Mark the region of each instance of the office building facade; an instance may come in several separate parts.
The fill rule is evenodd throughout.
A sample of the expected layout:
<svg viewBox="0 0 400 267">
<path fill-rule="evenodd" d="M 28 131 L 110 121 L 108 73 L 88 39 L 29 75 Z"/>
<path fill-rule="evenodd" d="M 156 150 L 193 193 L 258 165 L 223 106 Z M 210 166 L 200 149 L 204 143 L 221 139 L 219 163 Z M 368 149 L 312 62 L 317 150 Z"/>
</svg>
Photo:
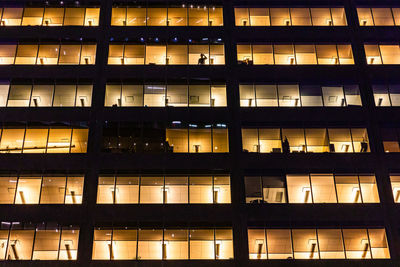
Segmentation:
<svg viewBox="0 0 400 267">
<path fill-rule="evenodd" d="M 7 0 L 0 2 L 0 266 L 213 266 L 398 266 L 400 262 L 400 170 L 398 166 L 400 147 L 400 80 L 398 76 L 400 61 L 400 5 L 394 1 L 343 0 L 327 1 L 166 1 L 90 0 L 68 1 Z"/>
</svg>

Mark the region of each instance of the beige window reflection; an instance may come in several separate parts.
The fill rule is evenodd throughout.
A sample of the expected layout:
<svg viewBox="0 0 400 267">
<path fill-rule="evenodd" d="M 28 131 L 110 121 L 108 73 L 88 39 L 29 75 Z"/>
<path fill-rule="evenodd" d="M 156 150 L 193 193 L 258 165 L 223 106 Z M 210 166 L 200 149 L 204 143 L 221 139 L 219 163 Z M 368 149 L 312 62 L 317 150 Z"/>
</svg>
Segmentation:
<svg viewBox="0 0 400 267">
<path fill-rule="evenodd" d="M 311 187 L 310 183 L 310 179 L 308 175 L 287 175 L 286 179 L 287 183 L 287 187 L 288 193 L 289 203 L 313 203 L 313 199 Z"/>
<path fill-rule="evenodd" d="M 325 152 L 329 152 L 329 142 L 326 129 L 324 128 L 319 128 L 321 129 L 315 128 L 317 129 L 305 129 L 306 142 L 307 146 L 307 152 L 321 153 Z"/>
<path fill-rule="evenodd" d="M 147 8 L 147 26 L 166 26 L 167 24 L 167 8 Z"/>
<path fill-rule="evenodd" d="M 313 25 L 311 23 L 310 11 L 309 8 L 290 8 L 291 19 L 293 27 L 294 26 L 309 26 Z"/>
<path fill-rule="evenodd" d="M 140 196 L 140 203 L 143 204 L 162 204 L 164 201 L 164 196 L 166 193 L 164 186 L 164 177 L 141 177 Z"/>
<path fill-rule="evenodd" d="M 15 62 L 16 65 L 34 65 L 36 61 L 38 46 L 39 45 L 18 45 L 18 47 Z"/>
<path fill-rule="evenodd" d="M 316 45 L 316 49 L 317 55 L 318 64 L 327 65 L 337 65 L 341 62 L 339 62 L 338 53 L 336 45 Z"/>
<path fill-rule="evenodd" d="M 333 21 L 333 25 L 336 26 L 347 26 L 347 21 L 346 17 L 345 10 L 342 6 L 342 8 L 337 7 L 339 8 L 331 8 L 331 12 Z M 328 23 L 329 25 L 329 22 Z"/>
<path fill-rule="evenodd" d="M 265 234 L 265 230 L 263 229 L 248 229 L 248 239 L 249 255 L 249 259 L 267 259 L 266 246 Z"/>
<path fill-rule="evenodd" d="M 58 254 L 60 239 L 60 231 L 55 229 L 53 230 L 36 230 L 34 246 L 32 260 L 58 260 Z"/>
<path fill-rule="evenodd" d="M 14 128 L 3 128 L 0 145 L 0 152 L 3 153 L 21 153 L 22 151 L 22 147 L 25 133 L 25 129 L 23 128 L 18 129 Z"/>
<path fill-rule="evenodd" d="M 23 10 L 23 8 L 4 8 L 3 11 L 3 15 L 1 21 L 1 26 L 19 26 L 21 25 Z"/>
<path fill-rule="evenodd" d="M 165 65 L 166 63 L 166 46 L 162 45 L 146 45 L 146 65 Z"/>
<path fill-rule="evenodd" d="M 96 45 L 82 45 L 81 55 L 80 62 L 81 65 L 94 65 L 96 61 Z"/>
<path fill-rule="evenodd" d="M 249 25 L 248 20 L 247 21 L 245 16 L 245 18 L 241 20 L 241 26 L 264 26 L 270 26 L 270 10 L 267 8 L 249 8 L 250 16 L 250 25 Z"/>
<path fill-rule="evenodd" d="M 30 106 L 33 107 L 50 107 L 52 106 L 53 98 L 54 86 L 52 85 L 34 85 L 33 88 L 32 93 Z"/>
<path fill-rule="evenodd" d="M 47 153 L 69 153 L 70 150 L 71 140 L 72 129 L 67 129 L 53 127 L 49 129 L 49 134 L 47 148 Z"/>
<path fill-rule="evenodd" d="M 78 176 L 71 176 L 67 177 L 67 185 L 65 199 L 65 204 L 81 204 L 82 202 L 83 193 L 84 177 Z"/>
<path fill-rule="evenodd" d="M 271 65 L 276 64 L 274 58 L 273 50 L 273 46 L 271 45 L 253 45 L 252 47 L 253 53 L 252 58 L 253 56 L 253 62 L 251 62 L 247 63 L 247 58 L 244 58 L 244 60 L 247 64 L 264 65 Z"/>
<path fill-rule="evenodd" d="M 7 106 L 10 107 L 28 107 L 29 105 L 30 99 L 31 97 L 32 85 L 11 85 L 10 87 L 10 91 L 8 95 L 8 101 Z"/>
<path fill-rule="evenodd" d="M 114 201 L 115 204 L 117 204 L 138 203 L 139 193 L 139 177 L 117 177 L 116 179 L 116 183 L 114 195 L 115 200 Z M 109 190 L 111 190 L 110 187 Z M 109 191 L 108 194 L 110 193 Z"/>
<path fill-rule="evenodd" d="M 317 60 L 316 56 L 315 47 L 314 45 L 295 45 L 296 57 L 296 63 L 300 65 L 305 65 L 303 64 L 311 65 L 315 65 L 317 64 Z"/>
<path fill-rule="evenodd" d="M 381 54 L 383 64 L 400 64 L 400 49 L 399 45 L 379 45 L 379 47 Z"/>
<path fill-rule="evenodd" d="M 188 191 L 188 177 L 181 177 L 177 176 L 179 177 L 165 177 L 165 188 L 163 189 L 163 193 L 164 203 L 167 204 L 176 203 L 180 203 L 184 204 L 189 202 L 188 199 L 189 192 Z"/>
<path fill-rule="evenodd" d="M 345 258 L 345 254 L 343 244 L 342 234 L 340 229 L 319 229 L 317 230 L 318 238 L 318 243 L 320 251 L 320 255 L 321 259 L 343 259 Z"/>
<path fill-rule="evenodd" d="M 146 14 L 146 9 L 144 8 L 129 8 L 128 6 L 127 11 L 127 20 L 126 25 L 131 26 L 146 26 L 147 17 Z"/>
<path fill-rule="evenodd" d="M 10 232 L 7 253 L 6 258 L 10 260 L 31 260 L 32 256 L 33 245 L 34 239 L 35 230 L 11 230 Z"/>
<path fill-rule="evenodd" d="M 78 65 L 80 61 L 81 50 L 81 46 L 79 45 L 61 45 L 60 51 L 59 62 L 60 65 Z"/>
<path fill-rule="evenodd" d="M 259 148 L 261 153 L 280 153 L 282 150 L 281 136 L 280 129 L 259 129 L 259 143 L 260 147 Z"/>
<path fill-rule="evenodd" d="M 80 232 L 78 228 L 70 227 L 63 227 L 62 229 L 60 246 L 59 251 L 59 260 L 76 260 L 77 258 L 78 247 L 79 237 L 79 232 Z"/>
<path fill-rule="evenodd" d="M 137 230 L 129 229 L 124 229 L 115 229 L 113 230 L 111 247 L 112 251 L 111 260 L 136 260 L 137 238 Z"/>
<path fill-rule="evenodd" d="M 189 45 L 189 64 L 192 65 L 208 65 L 210 61 L 209 46 L 210 45 Z"/>
<path fill-rule="evenodd" d="M 217 7 L 210 7 L 209 10 L 209 21 L 208 26 L 223 26 L 223 8 Z"/>
<path fill-rule="evenodd" d="M 113 259 L 112 238 L 112 230 L 101 230 L 99 229 L 94 231 L 94 238 L 93 242 L 92 259 L 95 260 L 109 260 Z"/>
<path fill-rule="evenodd" d="M 97 204 L 114 204 L 115 202 L 115 177 L 99 177 L 98 180 L 97 202 Z"/>
<path fill-rule="evenodd" d="M 393 14 L 392 13 L 391 8 L 371 8 L 372 12 L 373 19 L 374 23 L 374 26 L 394 26 Z"/>
<path fill-rule="evenodd" d="M 215 259 L 214 236 L 214 231 L 210 229 L 211 230 L 204 230 L 200 229 L 198 230 L 190 230 L 190 259 Z"/>
<path fill-rule="evenodd" d="M 203 7 L 205 8 L 199 6 L 195 7 L 196 6 L 192 6 L 188 9 L 189 19 L 189 26 L 210 26 L 208 20 L 208 9 L 207 7 Z"/>
<path fill-rule="evenodd" d="M 390 258 L 390 254 L 386 237 L 385 229 L 368 229 L 369 238 L 370 242 L 372 257 L 374 259 L 388 259 Z"/>
<path fill-rule="evenodd" d="M 208 153 L 212 152 L 211 130 L 212 129 L 196 129 L 190 128 L 189 131 L 189 153 Z"/>
<path fill-rule="evenodd" d="M 15 193 L 16 191 L 18 178 L 16 177 L 0 177 L 0 204 L 14 204 Z M 0 254 L 0 258 L 1 260 L 1 255 L 5 255 L 4 254 Z M 0 250 L 1 252 L 1 247 Z"/>
<path fill-rule="evenodd" d="M 18 45 L 1 45 L 0 48 L 0 65 L 9 65 L 14 64 L 17 46 Z"/>
<path fill-rule="evenodd" d="M 42 178 L 40 177 L 23 177 L 25 178 L 19 177 L 18 181 L 15 200 L 15 204 L 37 204 L 39 203 L 39 199 L 41 188 Z"/>
<path fill-rule="evenodd" d="M 42 187 L 40 199 L 40 203 L 43 204 L 64 204 L 65 198 L 66 181 L 66 177 L 43 177 L 42 183 Z"/>
<path fill-rule="evenodd" d="M 189 249 L 188 247 L 189 243 L 188 230 L 182 230 L 184 229 L 177 230 L 173 230 L 166 229 L 164 232 L 164 240 L 162 245 L 163 247 L 163 259 L 168 260 L 188 259 L 189 255 Z"/>
<path fill-rule="evenodd" d="M 39 65 L 57 65 L 60 51 L 59 50 L 60 45 L 40 45 L 37 59 L 36 64 Z"/>
<path fill-rule="evenodd" d="M 350 133 L 350 129 L 328 129 L 329 139 L 330 143 L 329 148 L 330 148 L 330 152 L 343 153 L 349 153 L 354 152 Z"/>
<path fill-rule="evenodd" d="M 74 128 L 73 131 L 72 136 L 71 149 L 70 153 L 86 153 L 87 151 L 88 133 L 88 129 L 80 129 Z"/>
<path fill-rule="evenodd" d="M 316 236 L 316 232 L 315 229 L 293 229 L 292 232 L 293 243 L 294 257 L 296 259 L 319 259 L 319 250 Z"/>
<path fill-rule="evenodd" d="M 29 126 L 26 130 L 24 144 L 23 149 L 23 153 L 44 153 L 46 152 L 46 148 L 48 133 L 49 132 L 47 128 L 46 129 L 38 128 L 29 128 Z"/>
<path fill-rule="evenodd" d="M 98 26 L 99 24 L 99 19 L 100 9 L 98 8 L 86 8 L 85 17 L 85 22 L 84 26 Z"/>
<path fill-rule="evenodd" d="M 64 26 L 82 26 L 84 25 L 85 9 L 86 8 L 66 8 L 65 11 Z"/>
<path fill-rule="evenodd" d="M 214 203 L 219 204 L 227 203 L 231 203 L 231 198 L 230 181 L 230 177 L 228 176 L 215 176 L 214 179 L 214 184 L 213 193 Z"/>
<path fill-rule="evenodd" d="M 126 26 L 127 24 L 126 18 L 127 12 L 127 8 L 123 7 L 122 8 L 118 7 L 113 7 L 112 10 L 111 26 Z"/>
<path fill-rule="evenodd" d="M 329 174 L 311 174 L 310 176 L 311 186 L 312 184 L 313 203 L 337 203 L 336 192 L 333 175 Z"/>
<path fill-rule="evenodd" d="M 268 229 L 266 230 L 268 258 L 271 259 L 293 259 L 293 252 L 291 232 L 289 229 Z"/>
<path fill-rule="evenodd" d="M 140 230 L 139 230 L 138 253 L 138 258 L 141 259 L 162 259 L 163 251 L 163 230 L 146 230 L 142 229 Z"/>
<path fill-rule="evenodd" d="M 186 45 L 170 45 L 168 46 L 167 47 L 167 54 L 165 64 L 170 65 L 187 65 L 188 63 L 188 46 Z"/>
<path fill-rule="evenodd" d="M 312 18 L 313 26 L 333 26 L 334 24 L 332 20 L 331 14 L 331 10 L 328 8 L 310 8 L 310 10 Z"/>
<path fill-rule="evenodd" d="M 43 19 L 43 26 L 62 26 L 64 21 L 64 8 L 45 8 Z"/>
<path fill-rule="evenodd" d="M 186 26 L 188 25 L 187 14 L 187 9 L 185 8 L 168 8 L 168 17 L 167 26 Z"/>
<path fill-rule="evenodd" d="M 213 203 L 214 194 L 213 191 L 212 182 L 212 177 L 206 176 L 198 177 L 192 176 L 190 177 L 189 198 L 189 202 L 192 204 L 196 204 L 196 203 L 200 204 Z"/>
<path fill-rule="evenodd" d="M 42 25 L 42 21 L 44 10 L 44 8 L 24 8 L 24 12 L 22 22 L 22 26 L 40 26 Z"/>
<path fill-rule="evenodd" d="M 275 64 L 280 65 L 295 65 L 297 64 L 296 59 L 294 55 L 294 46 L 292 45 L 274 45 L 274 60 Z"/>
<path fill-rule="evenodd" d="M 343 233 L 344 243 L 346 250 L 346 255 L 347 259 L 370 259 L 371 257 L 370 242 L 368 238 L 367 231 L 366 229 L 343 229 Z"/>
<path fill-rule="evenodd" d="M 166 141 L 171 148 L 174 153 L 188 153 L 188 130 L 186 129 L 166 129 Z"/>
<path fill-rule="evenodd" d="M 289 8 L 270 8 L 271 18 L 271 25 L 274 26 L 291 26 L 290 14 L 289 13 Z"/>
<path fill-rule="evenodd" d="M 395 204 L 396 203 L 400 203 L 400 176 L 398 175 L 390 175 L 390 177 L 392 188 L 393 196 Z"/>
</svg>

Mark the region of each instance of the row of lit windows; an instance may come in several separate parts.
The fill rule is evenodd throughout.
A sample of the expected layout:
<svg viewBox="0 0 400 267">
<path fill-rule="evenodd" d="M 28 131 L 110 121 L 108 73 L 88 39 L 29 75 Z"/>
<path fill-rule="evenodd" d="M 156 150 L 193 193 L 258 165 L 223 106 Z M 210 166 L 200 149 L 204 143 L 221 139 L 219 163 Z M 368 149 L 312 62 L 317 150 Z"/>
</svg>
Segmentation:
<svg viewBox="0 0 400 267">
<path fill-rule="evenodd" d="M 225 124 L 209 125 L 204 125 L 190 124 L 191 128 L 181 127 L 181 122 L 177 121 L 172 123 L 180 127 L 174 128 L 165 128 L 165 125 L 158 128 L 153 125 L 144 126 L 134 125 L 109 125 L 104 128 L 103 133 L 103 151 L 107 152 L 118 153 L 155 152 L 182 153 L 229 153 L 228 130 Z"/>
<path fill-rule="evenodd" d="M 375 177 L 374 175 L 344 175 L 322 174 L 312 174 L 308 175 L 292 174 L 285 177 L 277 176 L 249 177 L 245 177 L 246 199 L 246 203 L 380 203 Z"/>
<path fill-rule="evenodd" d="M 326 152 L 337 153 L 357 153 L 370 152 L 367 130 L 364 128 L 304 128 L 271 128 L 249 129 L 243 128 L 242 135 L 243 152 L 270 153 L 322 153 Z"/>
<path fill-rule="evenodd" d="M 92 85 L 37 85 L 33 85 L 27 84 L 23 85 L 7 84 L 0 84 L 0 107 L 90 107 L 92 98 Z"/>
<path fill-rule="evenodd" d="M 237 44 L 237 59 L 239 64 L 252 65 L 317 65 L 343 65 L 354 64 L 352 49 L 350 44 L 328 44 L 266 44 Z"/>
<path fill-rule="evenodd" d="M 361 26 L 396 26 L 400 25 L 400 8 L 357 8 L 358 18 L 359 16 L 359 22 Z"/>
<path fill-rule="evenodd" d="M 97 204 L 191 204 L 216 204 L 231 203 L 230 188 L 230 176 L 175 176 L 137 177 L 133 176 L 129 177 L 120 176 L 116 177 L 104 177 L 99 177 L 97 199 Z"/>
<path fill-rule="evenodd" d="M 57 126 L 46 127 L 40 126 L 34 126 L 22 127 L 18 126 L 14 127 L 10 126 L 4 126 L 1 132 L 0 149 L 0 153 L 86 153 L 87 149 L 88 132 L 88 128 L 76 128 Z"/>
<path fill-rule="evenodd" d="M 161 44 L 111 44 L 109 48 L 108 65 L 115 65 L 225 65 L 225 60 L 224 44 L 173 44 L 169 45 Z M 350 44 L 238 44 L 237 49 L 237 59 L 239 64 L 252 65 L 342 65 L 354 64 L 352 49 Z M 96 44 L 90 44 L 18 44 L 0 45 L 0 65 L 94 65 L 96 61 Z M 367 64 L 400 64 L 400 45 L 366 44 L 365 48 Z"/>
<path fill-rule="evenodd" d="M 298 84 L 278 84 L 251 85 L 239 84 L 240 100 L 240 107 L 313 107 L 318 106 L 333 107 L 362 106 L 358 85 L 332 86 L 304 85 L 299 86 Z"/>
<path fill-rule="evenodd" d="M 115 85 L 111 84 L 107 84 L 106 89 L 105 106 L 120 107 L 164 107 L 168 106 L 179 107 L 227 107 L 226 96 L 226 85 L 169 85 L 159 84 L 147 85 L 121 84 Z"/>
<path fill-rule="evenodd" d="M 377 229 L 248 229 L 249 255 L 249 259 L 332 259 L 386 259 L 390 258 L 390 254 L 385 231 L 382 227 Z"/>
<path fill-rule="evenodd" d="M 0 204 L 81 204 L 82 200 L 84 179 L 83 176 L 52 176 L 40 176 L 0 177 Z"/>
<path fill-rule="evenodd" d="M 109 49 L 108 64 L 111 65 L 186 65 L 225 65 L 225 59 L 224 44 L 188 44 L 190 45 L 182 44 L 181 45 L 175 44 L 168 45 L 162 44 L 153 45 L 145 44 L 110 44 Z"/>
<path fill-rule="evenodd" d="M 185 259 L 198 260 L 212 260 L 233 259 L 233 246 L 232 229 L 148 229 L 126 228 L 100 228 L 94 230 L 93 252 L 92 259 L 99 260 L 126 260 L 130 259 L 147 260 L 153 259 L 154 260 L 181 260 Z"/>
<path fill-rule="evenodd" d="M 36 226 L 32 224 L 27 224 L 2 222 L 0 230 L 0 260 L 76 260 L 77 256 L 79 237 L 79 227 L 73 226 L 67 226 L 49 225 L 43 224 Z"/>
<path fill-rule="evenodd" d="M 94 65 L 96 61 L 96 44 L 39 44 L 11 44 L 9 45 L 0 45 L 0 65 Z"/>
<path fill-rule="evenodd" d="M 347 26 L 346 16 L 344 8 L 339 8 L 235 8 L 235 25 L 238 26 Z"/>
<path fill-rule="evenodd" d="M 172 7 L 148 8 L 126 7 L 117 7 L 112 9 L 112 16 L 111 25 L 114 26 L 223 26 L 223 9 L 220 7 L 192 6 L 186 7 Z"/>
<path fill-rule="evenodd" d="M 174 85 L 156 84 L 106 84 L 105 107 L 164 107 L 168 106 L 179 107 L 227 107 L 226 85 L 204 85 L 196 84 L 186 85 L 178 84 Z M 240 107 L 315 107 L 320 106 L 333 107 L 362 106 L 358 85 L 330 86 L 287 84 L 239 84 Z M 90 107 L 92 98 L 92 85 L 69 85 L 65 84 L 47 85 L 41 84 L 35 85 L 2 83 L 0 87 L 0 107 Z M 400 85 L 372 85 L 376 106 L 400 106 Z"/>
<path fill-rule="evenodd" d="M 97 204 L 231 204 L 231 194 L 230 177 L 226 175 L 206 176 L 202 175 L 192 176 L 138 176 L 132 175 L 106 176 L 98 177 Z M 349 174 L 331 174 L 289 174 L 285 176 L 246 176 L 244 180 L 246 195 L 246 203 L 266 203 L 270 204 L 289 203 L 380 203 L 375 176 L 370 174 L 361 175 Z M 82 204 L 84 177 L 80 176 L 58 176 L 52 175 L 38 176 L 32 175 L 30 176 L 8 176 L 0 177 L 0 204 Z M 390 175 L 394 201 L 400 204 L 400 175 Z"/>
<path fill-rule="evenodd" d="M 114 228 L 103 227 L 94 229 L 92 260 L 217 260 L 234 259 L 232 228 L 219 228 L 215 229 L 205 228 L 188 229 L 183 228 L 151 229 L 128 227 Z M 390 253 L 386 237 L 386 232 L 384 228 L 352 229 L 310 229 L 248 229 L 249 259 L 346 259 L 390 259 Z M 66 227 L 44 224 L 39 225 L 2 222 L 2 227 L 0 231 L 0 260 L 76 260 L 79 240 L 79 227 L 73 226 Z"/>
<path fill-rule="evenodd" d="M 1 26 L 99 26 L 99 18 L 100 8 L 47 8 L 0 8 L 0 16 Z"/>
</svg>

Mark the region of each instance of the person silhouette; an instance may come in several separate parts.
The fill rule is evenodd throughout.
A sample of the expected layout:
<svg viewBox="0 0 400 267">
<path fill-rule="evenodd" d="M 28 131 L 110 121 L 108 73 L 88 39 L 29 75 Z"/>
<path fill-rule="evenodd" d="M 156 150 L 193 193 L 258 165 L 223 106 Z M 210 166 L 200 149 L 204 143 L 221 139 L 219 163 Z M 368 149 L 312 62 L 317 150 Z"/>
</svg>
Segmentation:
<svg viewBox="0 0 400 267">
<path fill-rule="evenodd" d="M 202 53 L 201 52 L 200 57 L 198 60 L 198 65 L 205 65 L 205 60 L 208 58 Z"/>
<path fill-rule="evenodd" d="M 284 141 L 282 143 L 282 147 L 283 153 L 287 154 L 290 153 L 290 145 L 288 140 L 286 136 L 285 135 Z"/>
</svg>

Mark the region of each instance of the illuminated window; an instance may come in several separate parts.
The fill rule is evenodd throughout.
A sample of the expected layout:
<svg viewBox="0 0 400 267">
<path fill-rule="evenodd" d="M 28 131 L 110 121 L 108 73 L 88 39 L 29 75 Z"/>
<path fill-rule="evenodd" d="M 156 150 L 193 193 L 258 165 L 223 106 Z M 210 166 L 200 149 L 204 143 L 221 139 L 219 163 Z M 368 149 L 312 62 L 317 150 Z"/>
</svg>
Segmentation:
<svg viewBox="0 0 400 267">
<path fill-rule="evenodd" d="M 399 12 L 399 8 L 357 8 L 358 17 L 360 26 L 396 26 L 400 25 L 399 22 L 400 15 Z"/>
<path fill-rule="evenodd" d="M 287 45 L 279 44 L 281 45 L 273 44 L 275 45 L 267 44 L 237 44 L 237 59 L 239 64 L 246 65 L 293 65 L 343 65 L 354 64 L 354 62 L 351 45 L 347 44 L 339 45 L 322 45 L 316 44 L 302 45 L 294 44 Z"/>
<path fill-rule="evenodd" d="M 155 45 L 154 44 L 142 45 L 119 45 L 111 44 L 109 50 L 108 65 L 144 65 L 142 64 L 150 65 L 225 65 L 224 45 L 163 45 L 159 44 Z"/>
<path fill-rule="evenodd" d="M 374 95 L 375 103 L 376 107 L 387 106 L 400 106 L 400 86 L 396 84 L 393 84 L 389 85 L 373 85 L 372 87 Z"/>
<path fill-rule="evenodd" d="M 399 135 L 399 130 L 396 128 L 381 128 L 381 133 L 384 150 L 386 153 L 395 152 L 400 152 L 400 145 L 399 140 L 400 142 Z"/>
<path fill-rule="evenodd" d="M 389 45 L 381 45 L 365 44 L 364 46 L 366 55 L 367 63 L 368 64 L 370 65 L 375 64 L 399 64 L 400 60 L 400 49 L 398 44 Z"/>
<path fill-rule="evenodd" d="M 4 246 L 7 246 L 7 252 L 2 255 L 0 259 L 15 260 L 77 260 L 77 253 L 79 237 L 79 228 L 74 226 L 64 227 L 58 225 L 46 224 L 44 223 L 36 226 L 31 224 L 23 224 L 18 222 L 8 223 L 3 223 L 0 232 L 1 241 Z M 6 229 L 10 227 L 11 225 L 11 229 Z"/>
<path fill-rule="evenodd" d="M 112 16 L 111 25 L 114 26 L 223 26 L 223 16 L 222 7 L 192 6 L 186 7 L 157 7 L 159 8 L 151 7 L 147 8 L 135 7 L 114 7 L 112 11 Z"/>
<path fill-rule="evenodd" d="M 385 229 L 248 229 L 249 255 L 250 259 L 326 259 L 368 259 L 372 258 L 377 259 L 390 258 L 388 245 L 387 245 Z"/>
<path fill-rule="evenodd" d="M 83 177 L 79 176 L 71 176 L 65 177 L 57 176 L 33 177 L 21 176 L 19 177 L 0 177 L 0 183 L 4 185 L 6 189 L 0 200 L 0 203 L 7 204 L 82 204 L 83 186 Z"/>
<path fill-rule="evenodd" d="M 397 203 L 400 203 L 400 176 L 398 175 L 390 175 L 390 177 L 392 188 L 394 201 Z"/>
<path fill-rule="evenodd" d="M 230 176 L 165 176 L 147 177 L 149 176 L 135 177 L 125 177 L 125 176 L 111 177 L 103 176 L 99 178 L 97 200 L 97 204 L 155 204 L 194 204 L 198 203 L 209 204 L 216 204 L 231 203 L 230 188 Z"/>
</svg>

